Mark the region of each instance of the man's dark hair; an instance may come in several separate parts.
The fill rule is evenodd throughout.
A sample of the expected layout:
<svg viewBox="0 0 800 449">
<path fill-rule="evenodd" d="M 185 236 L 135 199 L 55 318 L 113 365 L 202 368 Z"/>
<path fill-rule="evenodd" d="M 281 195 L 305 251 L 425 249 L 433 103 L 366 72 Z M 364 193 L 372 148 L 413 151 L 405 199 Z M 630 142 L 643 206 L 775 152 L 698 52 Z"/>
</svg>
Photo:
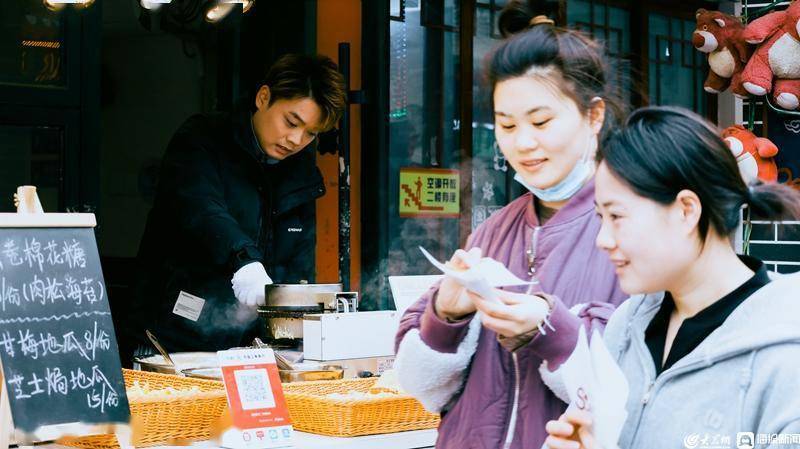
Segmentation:
<svg viewBox="0 0 800 449">
<path fill-rule="evenodd" d="M 291 100 L 305 98 L 311 98 L 321 109 L 321 131 L 327 131 L 335 127 L 340 119 L 347 104 L 347 93 L 345 89 L 344 79 L 335 63 L 328 57 L 319 55 L 313 56 L 298 54 L 287 54 L 278 59 L 269 69 L 261 84 L 269 86 L 270 92 L 270 105 L 279 100 Z"/>
</svg>

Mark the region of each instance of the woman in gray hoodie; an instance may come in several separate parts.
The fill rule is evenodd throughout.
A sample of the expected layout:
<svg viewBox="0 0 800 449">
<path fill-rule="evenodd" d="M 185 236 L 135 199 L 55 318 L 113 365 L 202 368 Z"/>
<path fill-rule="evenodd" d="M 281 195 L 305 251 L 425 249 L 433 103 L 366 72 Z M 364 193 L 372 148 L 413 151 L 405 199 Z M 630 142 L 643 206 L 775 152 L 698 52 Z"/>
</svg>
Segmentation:
<svg viewBox="0 0 800 449">
<path fill-rule="evenodd" d="M 600 164 L 596 178 L 595 202 L 602 224 L 596 241 L 614 263 L 623 290 L 632 295 L 610 318 L 603 338 L 625 374 L 629 384 L 628 415 L 618 443 L 624 449 L 800 447 L 800 300 L 800 273 L 776 277 L 768 276 L 764 264 L 753 257 L 737 255 L 731 243 L 743 205 L 747 214 L 761 219 L 800 218 L 800 193 L 780 184 L 746 186 L 740 175 L 735 158 L 713 127 L 691 112 L 680 108 L 652 107 L 635 111 L 622 129 L 613 132 L 599 154 Z M 545 444 L 553 449 L 602 449 L 591 433 L 591 412 L 574 408 L 546 426 L 550 435 Z M 563 398 L 558 369 L 543 378 Z"/>
</svg>

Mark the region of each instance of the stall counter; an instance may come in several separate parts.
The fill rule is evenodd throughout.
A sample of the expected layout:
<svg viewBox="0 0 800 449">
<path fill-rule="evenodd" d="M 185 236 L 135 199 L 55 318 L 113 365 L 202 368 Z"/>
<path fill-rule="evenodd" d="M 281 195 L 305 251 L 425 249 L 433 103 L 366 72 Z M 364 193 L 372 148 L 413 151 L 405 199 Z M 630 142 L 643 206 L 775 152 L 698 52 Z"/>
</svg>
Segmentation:
<svg viewBox="0 0 800 449">
<path fill-rule="evenodd" d="M 324 436 L 294 431 L 294 445 L 290 449 L 419 449 L 434 448 L 437 436 L 436 429 L 423 430 L 345 438 Z M 36 449 L 75 449 L 53 444 L 37 445 Z M 201 442 L 189 447 L 216 449 L 219 447 L 208 442 Z M 151 449 L 186 449 L 188 446 L 158 446 Z"/>
</svg>

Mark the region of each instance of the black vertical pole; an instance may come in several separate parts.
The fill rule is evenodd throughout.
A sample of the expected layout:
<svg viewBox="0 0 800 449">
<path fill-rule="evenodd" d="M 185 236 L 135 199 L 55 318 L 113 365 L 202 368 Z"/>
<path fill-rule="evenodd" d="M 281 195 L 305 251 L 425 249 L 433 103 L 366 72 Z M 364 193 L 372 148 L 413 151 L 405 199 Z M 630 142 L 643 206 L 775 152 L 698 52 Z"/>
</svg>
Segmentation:
<svg viewBox="0 0 800 449">
<path fill-rule="evenodd" d="M 362 230 L 369 230 L 369 238 L 362 239 L 361 245 L 362 265 L 360 289 L 360 308 L 367 310 L 385 310 L 391 308 L 386 268 L 388 249 L 390 245 L 389 231 L 390 177 L 389 172 L 390 138 L 389 102 L 390 98 L 389 84 L 390 52 L 390 3 L 385 1 L 362 1 L 362 40 L 370 44 L 362 46 L 362 60 L 371 62 L 361 65 L 361 78 L 363 93 L 368 101 L 362 102 L 361 124 L 362 148 L 372 149 L 361 153 L 362 169 L 360 182 L 362 203 L 361 216 Z"/>
<path fill-rule="evenodd" d="M 242 6 L 237 4 L 233 11 L 218 24 L 216 31 L 217 43 L 220 48 L 217 73 L 217 104 L 216 110 L 227 111 L 232 110 L 239 95 L 241 32 L 243 17 Z"/>
<path fill-rule="evenodd" d="M 459 80 L 459 148 L 460 187 L 459 247 L 464 247 L 468 236 L 472 231 L 472 142 L 473 134 L 472 130 L 473 114 L 473 43 L 476 11 L 475 0 L 467 0 L 460 3 L 459 57 L 460 61 Z"/>
<path fill-rule="evenodd" d="M 339 152 L 339 232 L 339 269 L 342 286 L 345 291 L 350 291 L 350 221 L 351 215 L 350 198 L 350 103 L 349 99 L 340 124 L 340 132 L 341 138 Z M 350 88 L 350 43 L 338 43 L 338 56 L 339 68 L 344 78 L 346 91 L 349 98 Z"/>
</svg>

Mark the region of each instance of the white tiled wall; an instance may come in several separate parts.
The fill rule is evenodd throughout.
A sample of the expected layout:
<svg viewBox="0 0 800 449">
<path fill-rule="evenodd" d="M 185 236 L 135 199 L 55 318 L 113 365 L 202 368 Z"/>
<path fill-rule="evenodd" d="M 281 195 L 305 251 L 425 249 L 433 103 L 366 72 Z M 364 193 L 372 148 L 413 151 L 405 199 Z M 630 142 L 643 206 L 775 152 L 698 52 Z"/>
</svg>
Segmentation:
<svg viewBox="0 0 800 449">
<path fill-rule="evenodd" d="M 753 221 L 750 243 L 749 254 L 762 260 L 769 270 L 781 273 L 790 273 L 800 271 L 800 221 L 769 222 L 763 221 Z"/>
</svg>

